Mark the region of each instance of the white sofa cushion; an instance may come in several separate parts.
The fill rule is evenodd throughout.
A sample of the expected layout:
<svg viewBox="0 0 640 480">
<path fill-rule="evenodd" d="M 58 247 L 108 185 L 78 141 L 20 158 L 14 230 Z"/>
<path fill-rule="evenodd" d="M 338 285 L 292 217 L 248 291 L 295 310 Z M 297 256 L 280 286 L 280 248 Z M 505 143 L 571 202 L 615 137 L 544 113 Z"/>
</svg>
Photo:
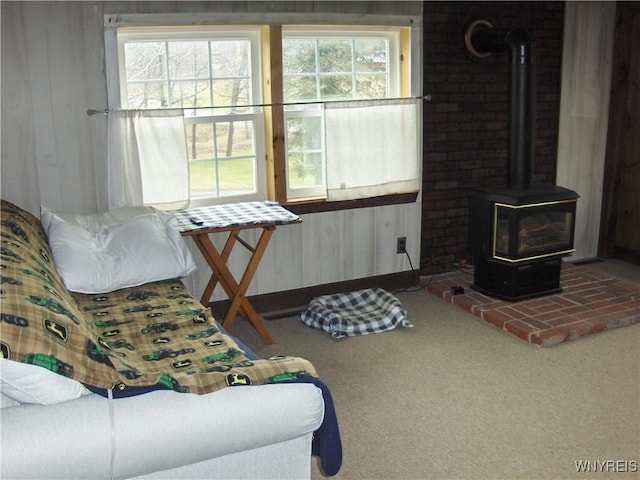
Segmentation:
<svg viewBox="0 0 640 480">
<path fill-rule="evenodd" d="M 193 272 L 196 268 L 193 258 L 177 228 L 177 219 L 172 215 L 147 207 L 129 207 L 105 213 L 86 216 L 56 213 L 43 207 L 41 213 L 43 227 L 46 231 L 57 268 L 66 286 L 70 291 L 84 293 L 105 293 L 154 281 L 183 277 Z"/>
<path fill-rule="evenodd" d="M 213 458 L 259 448 L 309 435 L 320 427 L 324 414 L 324 403 L 321 390 L 307 382 L 227 388 L 205 395 L 186 394 L 169 391 L 156 391 L 141 396 L 113 400 L 115 430 L 111 431 L 108 399 L 93 394 L 71 401 L 50 406 L 24 405 L 4 410 L 1 418 L 2 449 L 1 478 L 31 478 L 66 479 L 109 478 L 111 466 L 111 435 L 115 435 L 114 478 L 127 478 L 176 468 Z M 217 477 L 216 472 L 211 472 L 211 478 Z"/>
<path fill-rule="evenodd" d="M 11 398 L 0 391 L 0 408 L 4 408 L 16 406 L 20 405 L 20 403 Z"/>
<path fill-rule="evenodd" d="M 21 363 L 0 357 L 0 389 L 3 395 L 19 403 L 49 405 L 75 399 L 90 392 L 86 387 L 77 381 L 58 374 L 39 366 Z"/>
</svg>

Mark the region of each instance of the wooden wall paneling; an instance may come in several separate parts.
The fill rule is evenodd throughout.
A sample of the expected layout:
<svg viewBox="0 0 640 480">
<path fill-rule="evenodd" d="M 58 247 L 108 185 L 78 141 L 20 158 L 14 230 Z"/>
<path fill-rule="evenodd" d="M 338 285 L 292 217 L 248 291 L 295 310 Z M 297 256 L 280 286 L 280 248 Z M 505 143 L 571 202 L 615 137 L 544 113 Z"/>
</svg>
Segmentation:
<svg viewBox="0 0 640 480">
<path fill-rule="evenodd" d="M 37 164 L 37 175 L 34 180 L 37 184 L 42 204 L 60 208 L 60 184 L 56 169 L 55 142 L 52 126 L 55 118 L 52 109 L 52 101 L 51 97 L 54 93 L 50 88 L 48 67 L 50 58 L 48 48 L 51 41 L 49 37 L 46 19 L 53 16 L 50 8 L 34 8 L 34 4 L 22 4 L 17 7 L 23 8 L 23 20 L 25 25 L 30 27 L 27 35 L 25 35 L 28 72 L 29 76 L 27 86 L 31 91 L 33 111 L 27 113 L 32 117 L 34 129 L 34 135 L 33 139 Z"/>
<path fill-rule="evenodd" d="M 376 239 L 372 229 L 375 221 L 375 209 L 369 208 L 346 211 L 345 216 L 347 224 L 350 228 L 349 232 L 352 243 L 352 251 L 349 258 L 352 270 L 350 273 L 352 278 L 363 278 L 375 275 L 375 263 L 373 260 L 373 252 L 375 252 Z"/>
<path fill-rule="evenodd" d="M 261 292 L 268 292 L 276 290 L 287 290 L 299 288 L 303 283 L 303 252 L 301 247 L 303 240 L 303 231 L 305 227 L 304 223 L 278 227 L 272 239 L 269 247 L 265 255 L 269 255 L 269 263 L 259 268 L 258 273 L 262 275 L 257 286 Z"/>
<path fill-rule="evenodd" d="M 628 42 L 626 41 L 628 24 L 624 21 L 622 5 L 617 5 L 616 16 L 616 29 L 614 41 L 612 76 L 607 144 L 603 182 L 603 192 L 601 222 L 599 236 L 598 255 L 604 258 L 609 258 L 613 256 L 615 241 L 616 226 L 619 197 L 617 190 L 620 180 L 621 164 L 619 160 L 622 156 L 625 109 L 628 76 L 626 64 Z"/>
<path fill-rule="evenodd" d="M 83 147 L 81 154 L 82 161 L 91 165 L 93 169 L 93 178 L 86 178 L 86 188 L 91 189 L 96 202 L 95 210 L 103 211 L 108 208 L 108 197 L 106 183 L 98 179 L 107 178 L 107 164 L 104 155 L 106 147 L 107 116 L 103 115 L 96 115 L 92 117 L 81 115 L 89 109 L 103 110 L 108 106 L 106 92 L 104 87 L 105 77 L 104 54 L 103 15 L 103 4 L 99 2 L 82 2 L 82 10 L 84 51 L 80 53 L 83 57 L 84 78 L 80 86 L 83 92 L 84 105 L 80 114 L 80 121 L 86 123 L 87 142 Z"/>
<path fill-rule="evenodd" d="M 353 278 L 355 271 L 355 266 L 354 259 L 357 242 L 354 235 L 353 218 L 353 211 L 344 211 L 340 219 L 340 223 L 338 227 L 338 232 L 337 239 L 338 243 L 340 264 L 339 267 L 343 275 Z"/>
<path fill-rule="evenodd" d="M 84 75 L 70 74 L 68 72 L 86 72 L 86 58 L 84 54 L 86 50 L 83 8 L 73 8 L 67 3 L 62 3 L 47 20 L 48 54 L 49 88 L 52 112 L 54 143 L 54 153 L 53 162 L 56 166 L 56 176 L 61 208 L 66 211 L 74 207 L 81 198 L 86 212 L 96 211 L 97 206 L 94 185 L 95 174 L 93 160 L 90 155 L 91 148 L 89 144 L 89 117 L 85 114 L 89 103 L 86 86 L 93 81 Z"/>
<path fill-rule="evenodd" d="M 629 261 L 640 262 L 640 194 L 637 187 L 640 183 L 640 134 L 637 120 L 640 107 L 638 99 L 638 78 L 640 78 L 640 64 L 637 55 L 640 31 L 640 7 L 637 2 L 618 2 L 616 13 L 616 27 L 614 49 L 610 113 L 603 185 L 602 217 L 599 241 L 599 255 L 605 258 L 614 257 Z"/>
<path fill-rule="evenodd" d="M 339 281 L 341 279 L 339 233 L 340 226 L 344 212 L 330 212 L 307 215 L 304 217 L 303 240 L 301 247 L 303 254 L 303 286 L 315 285 Z"/>
<path fill-rule="evenodd" d="M 27 65 L 28 75 L 20 89 L 27 88 L 31 95 L 32 111 L 20 112 L 20 116 L 33 122 L 33 136 L 31 143 L 34 149 L 37 174 L 31 177 L 31 181 L 38 184 L 40 203 L 56 209 L 71 211 L 81 209 L 81 214 L 98 210 L 98 196 L 104 194 L 104 189 L 98 189 L 95 170 L 97 163 L 102 167 L 103 143 L 92 141 L 97 135 L 103 137 L 105 132 L 92 127 L 86 113 L 87 106 L 104 81 L 102 61 L 101 26 L 99 9 L 85 9 L 68 3 L 39 5 L 28 3 L 14 4 L 19 9 L 25 28 L 23 57 L 20 62 Z M 19 149 L 29 149 L 29 145 L 17 145 Z M 104 102 L 104 94 L 97 97 Z M 97 74 L 102 74 L 102 80 Z"/>
<path fill-rule="evenodd" d="M 636 3 L 622 6 L 628 12 L 625 17 L 630 33 L 628 38 L 630 54 L 627 58 L 629 74 L 627 85 L 627 100 L 624 110 L 626 114 L 626 123 L 624 132 L 621 185 L 616 233 L 616 244 L 622 251 L 627 252 L 629 257 L 634 259 L 636 263 L 640 263 L 640 191 L 638 187 L 640 183 L 640 123 L 638 119 L 640 115 L 640 62 L 638 58 L 638 52 L 640 48 L 640 4 Z"/>
<path fill-rule="evenodd" d="M 26 22 L 23 9 L 19 3 L 2 4 L 1 26 L 2 90 L 1 89 L 2 129 L 2 169 L 1 182 L 2 198 L 13 202 L 36 215 L 39 211 L 41 200 L 39 185 L 38 165 L 36 161 L 20 161 L 24 158 L 35 159 L 37 155 L 35 140 L 36 133 L 33 123 L 33 96 L 29 88 L 23 88 L 30 84 L 30 70 L 27 60 Z"/>
<path fill-rule="evenodd" d="M 193 273 L 183 279 L 183 281 L 188 290 L 197 298 L 201 298 L 202 294 L 210 276 L 211 272 L 194 242 L 190 237 L 186 239 L 186 244 L 193 258 L 197 268 Z"/>
<path fill-rule="evenodd" d="M 299 246 L 301 239 L 300 224 L 277 227 L 275 232 L 268 245 L 248 291 L 249 296 L 271 291 L 275 288 L 286 290 L 299 287 L 301 280 L 301 270 Z M 262 230 L 244 231 L 240 238 L 255 246 Z M 242 258 L 238 256 L 233 260 L 238 263 L 236 268 L 240 269 L 248 262 L 249 252 L 239 245 L 235 248 L 244 250 Z"/>
<path fill-rule="evenodd" d="M 318 232 L 322 224 L 322 220 L 328 217 L 324 214 L 315 214 L 313 215 L 303 215 L 303 233 L 300 248 L 302 252 L 302 279 L 304 279 L 304 286 L 320 283 L 322 276 L 318 266 L 321 262 L 326 263 L 325 254 L 321 245 L 330 239 L 325 232 Z"/>
<path fill-rule="evenodd" d="M 377 274 L 384 274 L 393 272 L 397 262 L 398 255 L 395 253 L 396 249 L 396 240 L 399 235 L 398 232 L 404 232 L 405 220 L 403 210 L 405 208 L 402 204 L 378 208 L 375 212 L 374 233 L 376 241 L 374 254 L 375 270 Z"/>
<path fill-rule="evenodd" d="M 421 199 L 419 194 L 418 200 L 412 204 L 406 205 L 403 214 L 405 218 L 404 229 L 407 239 L 407 250 L 409 258 L 405 255 L 397 256 L 398 263 L 396 267 L 395 271 L 407 271 L 412 269 L 419 269 L 421 252 L 420 248 L 422 228 L 420 220 L 421 214 Z"/>
</svg>

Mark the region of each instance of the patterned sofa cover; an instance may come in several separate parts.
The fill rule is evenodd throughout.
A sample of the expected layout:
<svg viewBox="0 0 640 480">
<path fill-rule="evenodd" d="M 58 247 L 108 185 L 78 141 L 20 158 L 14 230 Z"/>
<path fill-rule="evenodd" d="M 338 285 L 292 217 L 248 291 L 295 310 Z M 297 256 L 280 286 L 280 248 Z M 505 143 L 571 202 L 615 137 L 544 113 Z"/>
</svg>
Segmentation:
<svg viewBox="0 0 640 480">
<path fill-rule="evenodd" d="M 55 267 L 45 233 L 39 221 L 29 213 L 3 200 L 2 205 L 2 337 L 0 345 L 3 357 L 20 362 L 38 365 L 85 384 L 89 389 L 102 390 L 112 389 L 115 396 L 124 396 L 159 388 L 202 394 L 233 385 L 268 384 L 316 375 L 312 363 L 300 358 L 279 356 L 271 359 L 251 359 L 229 335 L 224 334 L 208 310 L 192 297 L 179 279 L 164 280 L 102 294 L 81 294 L 68 291 Z"/>
</svg>

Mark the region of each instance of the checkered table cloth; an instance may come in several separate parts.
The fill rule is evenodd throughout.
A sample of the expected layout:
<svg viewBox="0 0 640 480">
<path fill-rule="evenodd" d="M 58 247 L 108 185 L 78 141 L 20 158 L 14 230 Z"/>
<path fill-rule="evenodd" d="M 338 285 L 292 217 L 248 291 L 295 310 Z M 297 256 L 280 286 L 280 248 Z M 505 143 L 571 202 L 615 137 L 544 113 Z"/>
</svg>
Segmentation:
<svg viewBox="0 0 640 480">
<path fill-rule="evenodd" d="M 275 202 L 263 201 L 246 202 L 200 207 L 172 212 L 178 218 L 178 230 L 183 233 L 205 229 L 248 226 L 261 224 L 284 225 L 298 221 L 300 218 Z M 193 224 L 190 217 L 196 217 L 203 221 L 202 225 Z"/>
<path fill-rule="evenodd" d="M 321 296 L 312 300 L 307 309 L 301 315 L 301 321 L 307 326 L 324 331 L 336 339 L 341 339 L 347 336 L 362 335 L 381 332 L 393 329 L 398 325 L 409 328 L 414 326 L 407 318 L 407 313 L 398 298 L 382 289 L 374 288 L 347 293 Z"/>
</svg>

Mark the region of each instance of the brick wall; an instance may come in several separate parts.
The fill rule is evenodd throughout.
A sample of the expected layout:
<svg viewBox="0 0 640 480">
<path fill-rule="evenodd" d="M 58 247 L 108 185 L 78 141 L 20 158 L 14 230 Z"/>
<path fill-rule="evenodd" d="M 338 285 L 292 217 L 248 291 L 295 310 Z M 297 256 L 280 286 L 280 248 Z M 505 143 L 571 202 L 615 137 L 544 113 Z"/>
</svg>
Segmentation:
<svg viewBox="0 0 640 480">
<path fill-rule="evenodd" d="M 560 87 L 564 2 L 424 2 L 424 92 L 431 95 L 432 101 L 424 103 L 424 145 L 421 258 L 420 265 L 423 274 L 436 273 L 462 258 L 470 258 L 468 242 L 468 191 L 473 188 L 496 185 L 504 185 L 508 182 L 509 90 L 509 54 L 494 54 L 481 61 L 472 61 L 465 55 L 464 30 L 470 20 L 479 17 L 489 19 L 495 26 L 527 29 L 533 38 L 536 92 L 534 181 L 555 182 Z"/>
</svg>

